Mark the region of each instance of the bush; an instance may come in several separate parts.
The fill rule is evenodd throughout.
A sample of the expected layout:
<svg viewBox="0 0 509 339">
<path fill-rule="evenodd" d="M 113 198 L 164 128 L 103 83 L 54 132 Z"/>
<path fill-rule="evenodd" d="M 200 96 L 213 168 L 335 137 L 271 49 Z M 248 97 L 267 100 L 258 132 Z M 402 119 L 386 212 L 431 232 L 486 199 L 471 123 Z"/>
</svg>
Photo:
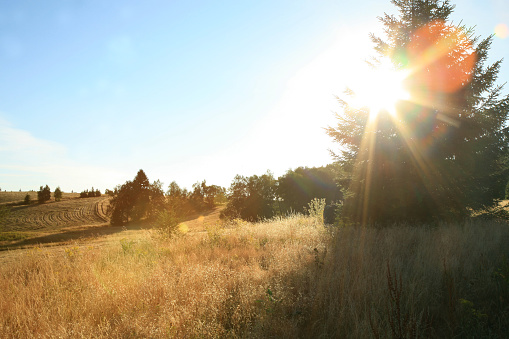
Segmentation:
<svg viewBox="0 0 509 339">
<path fill-rule="evenodd" d="M 62 192 L 60 188 L 61 187 L 57 187 L 54 192 L 54 195 L 55 201 L 60 201 L 62 197 Z"/>
<path fill-rule="evenodd" d="M 31 203 L 31 199 L 30 194 L 27 193 L 24 199 L 24 205 L 29 205 Z"/>
<path fill-rule="evenodd" d="M 179 225 L 179 221 L 175 213 L 175 212 L 168 210 L 164 210 L 159 213 L 157 220 L 157 226 L 159 230 L 160 230 L 164 237 L 171 238 L 175 236 L 179 230 L 178 225 Z"/>
<path fill-rule="evenodd" d="M 43 203 L 46 201 L 50 200 L 51 196 L 51 191 L 48 185 L 47 184 L 44 188 L 41 186 L 40 185 L 40 189 L 37 193 L 38 197 L 38 201 L 39 203 Z"/>
<path fill-rule="evenodd" d="M 308 208 L 306 208 L 306 210 L 313 219 L 320 223 L 323 223 L 324 219 L 323 220 L 324 211 L 326 203 L 325 202 L 325 198 L 320 199 L 316 198 L 314 198 L 308 204 Z"/>
</svg>

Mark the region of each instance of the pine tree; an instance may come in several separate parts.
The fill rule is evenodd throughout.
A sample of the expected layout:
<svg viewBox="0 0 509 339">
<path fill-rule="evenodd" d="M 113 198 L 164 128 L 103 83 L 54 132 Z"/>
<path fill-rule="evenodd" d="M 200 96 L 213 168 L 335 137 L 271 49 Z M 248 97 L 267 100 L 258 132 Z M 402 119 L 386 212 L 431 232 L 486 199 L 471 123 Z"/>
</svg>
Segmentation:
<svg viewBox="0 0 509 339">
<path fill-rule="evenodd" d="M 60 188 L 61 187 L 57 187 L 54 192 L 54 195 L 55 201 L 60 201 L 62 197 L 62 192 Z"/>
<path fill-rule="evenodd" d="M 50 200 L 51 196 L 51 191 L 48 185 L 46 185 L 43 189 L 43 186 L 40 186 L 40 190 L 37 193 L 38 197 L 38 201 L 39 203 L 43 203 L 46 201 Z"/>
<path fill-rule="evenodd" d="M 345 99 L 339 99 L 343 111 L 337 115 L 338 125 L 327 129 L 327 134 L 342 146 L 338 156 L 344 174 L 343 181 L 349 184 L 343 211 L 352 221 L 366 223 L 388 223 L 406 221 L 428 222 L 434 220 L 456 220 L 466 217 L 471 209 L 479 209 L 492 205 L 495 199 L 503 197 L 507 174 L 505 163 L 508 153 L 508 131 L 506 124 L 509 112 L 509 96 L 502 96 L 502 86 L 496 83 L 502 60 L 486 65 L 493 36 L 482 39 L 474 35 L 473 29 L 447 22 L 455 7 L 447 1 L 429 0 L 393 0 L 399 15 L 385 15 L 379 19 L 384 26 L 385 39 L 371 35 L 376 55 L 371 63 L 376 66 L 384 59 L 389 60 L 394 68 L 408 71 L 405 85 L 410 95 L 408 100 L 399 102 L 394 113 L 373 115 L 366 107 L 358 108 L 349 103 L 348 97 L 355 94 L 347 89 Z"/>
<path fill-rule="evenodd" d="M 113 193 L 113 198 L 110 203 L 111 224 L 116 225 L 121 225 L 131 220 L 138 221 L 143 218 L 154 218 L 158 213 L 164 204 L 164 194 L 162 190 L 162 184 L 158 180 L 151 184 L 143 170 L 140 169 L 133 181 L 127 181 L 122 185 L 116 187 Z"/>
</svg>

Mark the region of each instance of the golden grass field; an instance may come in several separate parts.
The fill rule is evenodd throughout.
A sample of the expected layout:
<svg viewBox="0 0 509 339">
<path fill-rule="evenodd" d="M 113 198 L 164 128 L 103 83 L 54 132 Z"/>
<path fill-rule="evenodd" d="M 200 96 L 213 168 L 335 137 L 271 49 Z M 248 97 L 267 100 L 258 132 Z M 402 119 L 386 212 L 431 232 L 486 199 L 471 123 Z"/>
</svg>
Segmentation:
<svg viewBox="0 0 509 339">
<path fill-rule="evenodd" d="M 220 223 L 217 209 L 211 213 L 186 220 L 181 226 L 183 233 L 172 239 L 165 238 L 148 223 L 120 228 L 110 233 L 88 233 L 87 237 L 70 238 L 62 242 L 0 252 L 0 337 L 29 338 L 351 338 L 482 337 L 505 338 L 509 324 L 509 229 L 506 222 L 480 221 L 449 225 L 392 227 L 381 229 L 343 226 L 335 230 L 325 229 L 320 220 L 298 215 L 257 223 L 238 221 Z"/>
</svg>

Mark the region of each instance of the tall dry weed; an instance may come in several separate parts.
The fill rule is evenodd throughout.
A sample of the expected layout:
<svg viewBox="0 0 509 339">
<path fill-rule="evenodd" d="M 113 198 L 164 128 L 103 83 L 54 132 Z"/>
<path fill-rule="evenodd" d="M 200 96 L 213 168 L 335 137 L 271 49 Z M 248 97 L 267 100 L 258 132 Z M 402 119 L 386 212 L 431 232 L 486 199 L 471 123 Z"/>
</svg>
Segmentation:
<svg viewBox="0 0 509 339">
<path fill-rule="evenodd" d="M 313 218 L 294 215 L 254 224 L 238 221 L 212 227 L 207 232 L 191 233 L 175 238 L 162 238 L 151 231 L 126 232 L 108 243 L 79 243 L 65 247 L 24 251 L 16 261 L 0 267 L 0 337 L 84 337 L 107 338 L 143 337 L 157 338 L 168 337 L 244 338 L 249 337 L 307 338 L 314 337 L 358 338 L 373 337 L 449 337 L 469 334 L 501 336 L 508 327 L 509 300 L 508 229 L 506 224 L 487 222 L 431 227 L 394 227 L 385 229 L 344 227 L 332 234 Z"/>
</svg>

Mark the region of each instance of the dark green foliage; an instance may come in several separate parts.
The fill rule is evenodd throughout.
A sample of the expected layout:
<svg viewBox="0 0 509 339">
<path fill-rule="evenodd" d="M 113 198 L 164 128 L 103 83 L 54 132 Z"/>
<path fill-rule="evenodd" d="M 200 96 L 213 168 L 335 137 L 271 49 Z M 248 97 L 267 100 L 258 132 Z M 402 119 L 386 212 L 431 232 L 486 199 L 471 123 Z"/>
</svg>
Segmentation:
<svg viewBox="0 0 509 339">
<path fill-rule="evenodd" d="M 62 197 L 62 192 L 60 188 L 61 187 L 57 187 L 54 192 L 54 195 L 55 201 L 60 201 Z"/>
<path fill-rule="evenodd" d="M 31 202 L 31 198 L 30 194 L 27 193 L 24 199 L 24 200 L 23 204 L 25 205 L 29 205 Z"/>
<path fill-rule="evenodd" d="M 164 195 L 162 189 L 162 184 L 157 180 L 151 185 L 144 171 L 140 169 L 133 181 L 128 181 L 122 185 L 115 188 L 114 196 L 110 203 L 111 225 L 121 225 L 131 220 L 138 221 L 144 218 L 154 218 L 164 206 Z"/>
<path fill-rule="evenodd" d="M 41 186 L 40 185 L 40 190 L 37 192 L 38 200 L 39 203 L 43 203 L 51 199 L 51 191 L 48 185 L 47 184 L 44 188 Z"/>
<path fill-rule="evenodd" d="M 189 192 L 185 189 L 180 188 L 178 184 L 175 181 L 170 184 L 166 193 L 167 201 L 167 209 L 172 211 L 176 216 L 180 218 L 193 212 L 201 212 L 212 209 L 216 206 L 216 198 L 221 195 L 224 195 L 226 190 L 222 187 L 215 185 L 207 185 L 205 179 L 201 183 L 199 182 L 193 184 L 193 191 Z"/>
<path fill-rule="evenodd" d="M 335 224 L 336 222 L 336 218 L 337 208 L 336 204 L 329 204 L 324 207 L 323 216 L 323 220 L 324 224 L 331 225 Z"/>
<path fill-rule="evenodd" d="M 334 178 L 336 177 L 335 165 L 332 164 L 324 167 L 310 168 L 300 167 L 294 170 L 290 170 L 284 175 L 278 178 L 277 195 L 281 200 L 277 203 L 281 213 L 291 211 L 303 213 L 305 208 L 310 201 L 315 198 L 325 198 L 327 204 L 340 200 L 342 196 L 341 192 L 336 183 Z"/>
<path fill-rule="evenodd" d="M 505 199 L 509 199 L 509 182 L 508 182 L 505 189 Z"/>
<path fill-rule="evenodd" d="M 101 195 L 101 193 L 99 189 L 95 189 L 92 187 L 90 191 L 87 189 L 81 192 L 80 194 L 80 198 L 95 197 L 100 197 Z M 109 196 L 113 196 L 113 191 L 107 190 L 106 189 L 106 193 L 110 192 Z"/>
<path fill-rule="evenodd" d="M 276 181 L 271 173 L 267 172 L 266 174 L 259 176 L 255 175 L 248 177 L 237 175 L 234 179 L 229 189 L 228 196 L 228 203 L 226 207 L 221 213 L 221 218 L 241 218 L 250 221 L 257 221 L 264 219 L 271 218 L 274 214 L 274 207 L 276 192 Z"/>
<path fill-rule="evenodd" d="M 170 210 L 178 217 L 182 217 L 191 213 L 193 209 L 190 203 L 189 199 L 190 195 L 186 188 L 182 189 L 174 180 L 168 187 L 166 194 L 168 207 L 168 210 Z"/>
<path fill-rule="evenodd" d="M 400 12 L 397 16 L 384 15 L 380 19 L 387 35 L 386 40 L 371 35 L 377 55 L 373 63 L 388 57 L 395 68 L 412 70 L 405 83 L 411 96 L 410 100 L 398 103 L 394 116 L 383 112 L 375 117 L 371 116 L 368 108 L 356 108 L 348 104 L 348 99 L 338 99 L 342 107 L 337 126 L 328 128 L 327 133 L 342 146 L 337 158 L 343 171 L 342 180 L 350 184 L 344 207 L 344 214 L 354 222 L 386 224 L 405 221 L 424 222 L 467 218 L 471 209 L 482 209 L 493 205 L 494 199 L 503 196 L 508 175 L 504 160 L 508 154 L 507 142 L 509 135 L 506 125 L 509 109 L 509 96 L 502 96 L 502 87 L 496 83 L 501 61 L 486 65 L 492 36 L 482 40 L 472 34 L 474 30 L 446 23 L 454 7 L 447 1 L 402 0 L 393 2 Z M 354 95 L 352 91 L 347 91 L 346 96 Z M 422 59 L 425 54 L 434 58 Z"/>
<path fill-rule="evenodd" d="M 90 191 L 89 190 L 87 196 L 90 197 L 95 197 L 95 191 L 93 187 L 92 188 Z"/>
</svg>

